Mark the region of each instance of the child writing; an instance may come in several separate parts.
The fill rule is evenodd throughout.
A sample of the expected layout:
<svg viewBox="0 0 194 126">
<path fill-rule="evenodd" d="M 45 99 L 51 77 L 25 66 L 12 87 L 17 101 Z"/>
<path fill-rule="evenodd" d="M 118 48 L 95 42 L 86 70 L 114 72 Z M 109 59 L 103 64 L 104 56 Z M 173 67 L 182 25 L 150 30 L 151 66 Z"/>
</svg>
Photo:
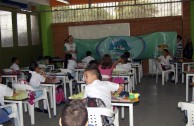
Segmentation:
<svg viewBox="0 0 194 126">
<path fill-rule="evenodd" d="M 89 67 L 85 69 L 84 74 L 84 81 L 86 82 L 87 86 L 85 87 L 84 98 L 90 97 L 91 98 L 98 98 L 102 100 L 105 104 L 107 108 L 111 108 L 111 94 L 114 93 L 115 95 L 119 95 L 123 89 L 123 86 L 112 82 L 106 81 L 101 81 L 102 78 L 101 75 L 100 71 L 95 67 Z"/>
<path fill-rule="evenodd" d="M 15 57 L 14 56 L 11 60 L 12 62 L 12 66 L 11 64 L 10 69 L 12 69 L 14 71 L 19 71 L 20 69 L 18 63 L 19 65 L 19 58 Z"/>
<path fill-rule="evenodd" d="M 76 74 L 75 69 L 77 66 L 77 64 L 75 60 L 73 60 L 72 55 L 73 54 L 66 54 L 65 57 L 64 64 L 64 68 L 70 70 L 70 74 L 69 78 L 74 78 Z"/>
<path fill-rule="evenodd" d="M 87 64 L 88 65 L 90 61 L 95 60 L 91 55 L 92 55 L 92 52 L 91 51 L 87 51 L 86 54 L 86 56 L 83 60 L 82 58 L 82 62 Z"/>
</svg>

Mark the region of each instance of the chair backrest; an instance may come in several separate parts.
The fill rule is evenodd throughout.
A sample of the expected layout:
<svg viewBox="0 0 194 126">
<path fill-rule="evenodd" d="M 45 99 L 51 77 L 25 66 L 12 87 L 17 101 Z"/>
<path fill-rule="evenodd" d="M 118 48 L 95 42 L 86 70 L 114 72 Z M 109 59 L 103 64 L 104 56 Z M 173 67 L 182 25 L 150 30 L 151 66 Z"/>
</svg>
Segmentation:
<svg viewBox="0 0 194 126">
<path fill-rule="evenodd" d="M 95 126 L 102 126 L 102 120 L 101 116 L 103 115 L 109 117 L 113 117 L 114 115 L 114 113 L 111 109 L 105 108 L 92 107 L 88 107 L 87 109 L 88 113 L 88 124 L 91 124 Z"/>
<path fill-rule="evenodd" d="M 31 86 L 27 84 L 13 84 L 13 87 L 17 90 L 24 90 L 35 91 L 35 89 Z"/>
<path fill-rule="evenodd" d="M 61 72 L 67 74 L 67 73 L 71 73 L 71 70 L 67 69 L 60 68 Z M 67 75 L 66 78 L 65 76 L 67 83 L 69 80 L 68 76 Z"/>
<path fill-rule="evenodd" d="M 186 126 L 194 126 L 194 104 L 193 103 L 179 102 L 178 105 L 178 107 L 180 107 L 182 111 L 185 110 L 187 111 L 187 114 L 188 122 Z"/>
<path fill-rule="evenodd" d="M 156 60 L 154 60 L 156 65 L 156 69 L 161 72 L 162 71 L 163 71 L 161 64 L 155 59 Z"/>
<path fill-rule="evenodd" d="M 86 84 L 81 84 L 81 91 L 82 93 L 85 89 Z"/>
</svg>

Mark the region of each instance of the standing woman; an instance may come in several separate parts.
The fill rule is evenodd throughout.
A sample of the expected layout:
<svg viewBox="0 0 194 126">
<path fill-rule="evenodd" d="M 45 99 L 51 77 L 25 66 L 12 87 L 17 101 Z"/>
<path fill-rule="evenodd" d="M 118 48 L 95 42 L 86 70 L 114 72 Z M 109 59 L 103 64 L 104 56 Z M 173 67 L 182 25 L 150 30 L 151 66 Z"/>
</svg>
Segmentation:
<svg viewBox="0 0 194 126">
<path fill-rule="evenodd" d="M 77 55 L 76 57 L 77 52 L 76 45 L 73 41 L 73 36 L 72 35 L 68 35 L 68 39 L 67 37 L 68 42 L 64 44 L 64 53 L 67 54 L 69 53 L 72 54 L 73 59 L 77 59 Z"/>
</svg>

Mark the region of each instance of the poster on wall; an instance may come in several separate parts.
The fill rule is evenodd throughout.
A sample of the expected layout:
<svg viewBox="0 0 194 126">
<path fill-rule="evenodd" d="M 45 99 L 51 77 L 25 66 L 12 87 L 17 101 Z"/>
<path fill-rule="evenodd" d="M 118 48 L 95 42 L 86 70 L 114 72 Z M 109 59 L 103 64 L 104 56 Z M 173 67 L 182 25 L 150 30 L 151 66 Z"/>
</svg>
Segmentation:
<svg viewBox="0 0 194 126">
<path fill-rule="evenodd" d="M 78 55 L 77 53 L 78 60 L 80 60 L 85 57 L 85 52 L 87 51 L 91 51 L 93 56 L 96 58 L 94 59 L 100 60 L 103 56 L 105 54 L 110 54 L 113 60 L 119 59 L 120 56 L 125 52 L 130 52 L 132 60 L 133 59 L 152 59 L 156 58 L 160 55 L 162 54 L 163 49 L 168 49 L 172 55 L 175 55 L 176 51 L 176 45 L 177 47 L 176 41 L 177 33 L 175 32 L 157 32 L 149 34 L 138 36 L 113 36 L 97 39 L 74 39 L 74 41 L 77 45 L 78 51 Z"/>
<path fill-rule="evenodd" d="M 72 34 L 74 38 L 85 39 L 97 39 L 109 36 L 129 36 L 130 34 L 130 27 L 129 23 L 116 23 L 114 24 L 105 24 L 95 25 L 79 26 L 72 26 L 68 27 L 69 33 L 71 36 Z"/>
</svg>

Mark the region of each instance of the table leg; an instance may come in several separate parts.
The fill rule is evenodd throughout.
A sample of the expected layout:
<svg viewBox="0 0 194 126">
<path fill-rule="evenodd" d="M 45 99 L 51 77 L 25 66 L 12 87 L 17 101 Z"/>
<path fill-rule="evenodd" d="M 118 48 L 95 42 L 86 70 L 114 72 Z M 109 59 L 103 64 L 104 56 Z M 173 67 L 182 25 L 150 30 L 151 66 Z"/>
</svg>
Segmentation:
<svg viewBox="0 0 194 126">
<path fill-rule="evenodd" d="M 141 76 L 140 69 L 140 65 L 138 65 L 137 69 L 138 67 L 138 74 L 139 84 L 141 82 L 141 78 L 140 80 Z"/>
<path fill-rule="evenodd" d="M 184 70 L 184 63 L 182 63 L 182 83 L 184 83 L 184 72 L 183 74 Z"/>
<path fill-rule="evenodd" d="M 54 85 L 53 87 L 52 85 L 53 91 L 53 100 L 54 104 L 53 105 L 53 109 L 54 117 L 56 117 L 56 97 L 55 96 L 56 92 L 55 87 L 56 89 L 56 85 Z"/>
<path fill-rule="evenodd" d="M 189 77 L 187 73 L 186 76 L 186 100 L 188 103 L 188 96 L 189 92 L 188 88 L 189 84 L 188 86 L 189 81 L 188 83 L 189 79 Z"/>
<path fill-rule="evenodd" d="M 122 115 L 121 116 L 123 120 L 124 118 L 124 106 L 122 106 L 121 109 L 121 113 Z"/>
<path fill-rule="evenodd" d="M 133 104 L 129 104 L 129 126 L 133 126 L 134 125 L 133 118 Z"/>
<path fill-rule="evenodd" d="M 64 87 L 64 94 L 66 100 L 67 98 L 66 85 L 66 80 L 64 75 L 63 79 Z"/>
<path fill-rule="evenodd" d="M 176 80 L 175 80 L 177 84 L 178 82 L 178 63 L 175 63 L 176 71 L 175 75 L 176 73 Z"/>
<path fill-rule="evenodd" d="M 20 101 L 18 102 L 19 114 L 20 118 L 19 119 L 21 120 L 19 120 L 21 124 L 21 126 L 24 126 L 23 115 L 23 110 L 22 101 Z"/>
<path fill-rule="evenodd" d="M 49 87 L 49 94 L 51 101 L 50 99 L 51 104 L 51 108 L 54 108 L 54 104 L 53 106 L 54 102 L 53 104 L 54 98 L 55 96 L 51 93 L 53 93 L 52 89 L 53 91 L 53 87 Z"/>
</svg>

